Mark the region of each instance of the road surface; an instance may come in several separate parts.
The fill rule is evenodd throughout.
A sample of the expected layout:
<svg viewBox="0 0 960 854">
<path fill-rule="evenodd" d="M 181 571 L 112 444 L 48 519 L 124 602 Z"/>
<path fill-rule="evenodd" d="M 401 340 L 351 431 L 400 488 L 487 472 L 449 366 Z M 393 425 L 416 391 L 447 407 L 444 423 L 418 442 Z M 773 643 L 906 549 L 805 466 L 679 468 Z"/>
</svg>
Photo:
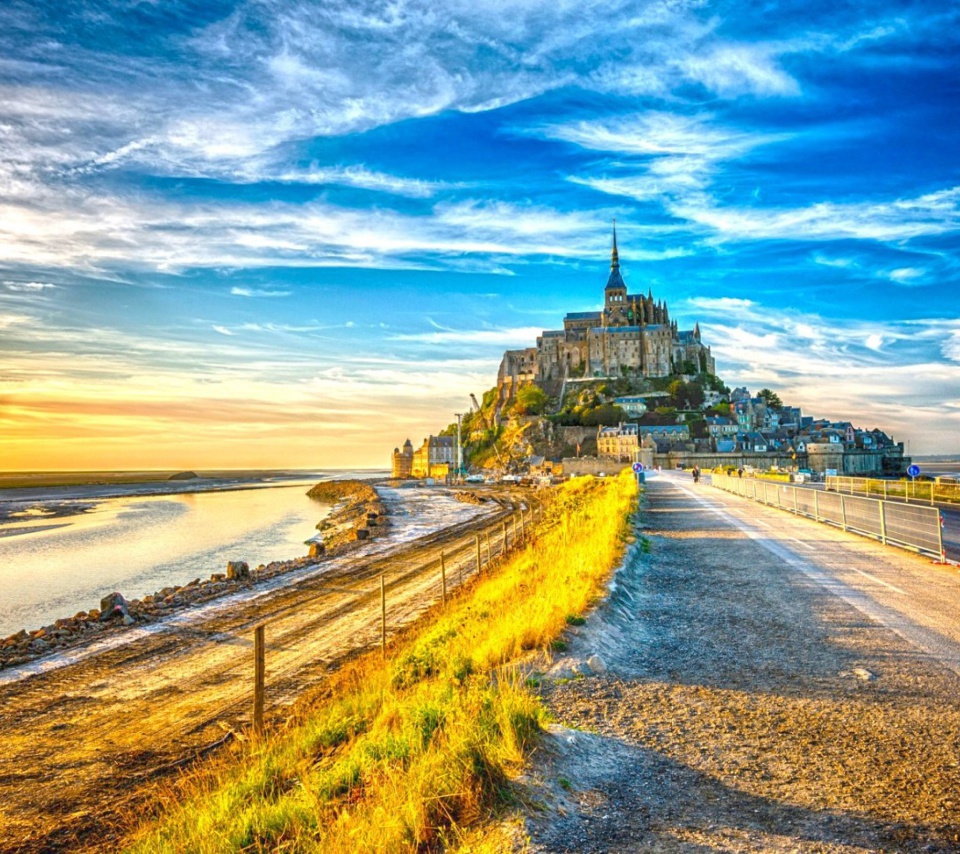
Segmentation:
<svg viewBox="0 0 960 854">
<path fill-rule="evenodd" d="M 687 473 L 648 477 L 638 547 L 628 557 L 607 602 L 572 634 L 566 656 L 540 679 L 542 695 L 559 724 L 528 777 L 538 782 L 530 798 L 547 806 L 526 816 L 532 852 L 686 852 L 729 851 L 853 854 L 866 851 L 953 852 L 960 850 L 960 580 L 957 569 L 693 482 Z M 604 672 L 570 679 L 570 660 L 585 660 L 596 654 L 607 664 Z"/>
</svg>

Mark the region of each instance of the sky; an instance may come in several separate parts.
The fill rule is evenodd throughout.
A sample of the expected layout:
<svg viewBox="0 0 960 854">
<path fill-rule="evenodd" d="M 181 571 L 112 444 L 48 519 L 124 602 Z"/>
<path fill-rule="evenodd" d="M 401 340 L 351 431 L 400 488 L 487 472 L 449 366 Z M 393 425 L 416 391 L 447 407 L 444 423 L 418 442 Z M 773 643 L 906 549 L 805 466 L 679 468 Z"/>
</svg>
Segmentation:
<svg viewBox="0 0 960 854">
<path fill-rule="evenodd" d="M 486 0 L 324 0 L 55 2 L 4 0 L 0 47 L 0 470 L 388 466 L 393 447 L 438 431 L 494 383 L 503 349 L 533 345 L 540 330 L 560 328 L 565 312 L 599 309 L 609 268 L 611 221 L 616 218 L 622 272 L 631 292 L 652 290 L 684 329 L 698 324 L 727 385 L 771 388 L 806 414 L 884 429 L 914 454 L 960 453 L 960 8 L 954 0 L 790 2 Z"/>
</svg>

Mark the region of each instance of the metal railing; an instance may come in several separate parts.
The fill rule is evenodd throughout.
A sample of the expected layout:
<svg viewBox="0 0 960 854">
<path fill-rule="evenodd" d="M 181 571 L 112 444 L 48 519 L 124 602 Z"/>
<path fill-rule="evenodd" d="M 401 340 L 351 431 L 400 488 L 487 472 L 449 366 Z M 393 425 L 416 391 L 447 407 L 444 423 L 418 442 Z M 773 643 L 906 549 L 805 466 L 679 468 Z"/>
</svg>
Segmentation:
<svg viewBox="0 0 960 854">
<path fill-rule="evenodd" d="M 745 478 L 713 474 L 712 485 L 725 491 L 774 507 L 877 540 L 886 545 L 891 545 L 934 556 L 945 561 L 943 545 L 941 516 L 938 508 L 863 497 L 859 497 Z"/>
<path fill-rule="evenodd" d="M 834 476 L 829 476 L 824 480 L 827 491 L 876 497 L 885 500 L 902 500 L 907 503 L 913 502 L 934 505 L 939 503 L 950 504 L 960 503 L 960 485 L 953 483 L 945 483 L 930 481 L 916 481 L 912 479 L 891 480 Z"/>
</svg>

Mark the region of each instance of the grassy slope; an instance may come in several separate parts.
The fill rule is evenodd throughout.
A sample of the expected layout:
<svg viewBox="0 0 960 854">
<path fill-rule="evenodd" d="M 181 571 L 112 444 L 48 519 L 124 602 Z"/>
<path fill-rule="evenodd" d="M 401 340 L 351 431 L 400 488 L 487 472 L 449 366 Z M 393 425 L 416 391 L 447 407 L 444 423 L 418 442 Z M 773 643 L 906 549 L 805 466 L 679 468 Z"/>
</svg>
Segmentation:
<svg viewBox="0 0 960 854">
<path fill-rule="evenodd" d="M 559 488 L 547 514 L 556 524 L 544 528 L 536 540 L 443 609 L 438 609 L 385 660 L 370 655 L 335 676 L 330 698 L 312 707 L 300 723 L 246 750 L 245 755 L 199 771 L 183 793 L 170 794 L 165 814 L 139 831 L 131 849 L 139 852 L 305 851 L 317 852 L 394 851 L 455 846 L 464 832 L 510 800 L 509 776 L 521 766 L 543 720 L 543 708 L 506 665 L 535 648 L 546 648 L 562 631 L 569 616 L 579 614 L 597 599 L 622 553 L 627 516 L 635 506 L 636 490 L 632 475 L 604 482 L 584 477 Z"/>
</svg>

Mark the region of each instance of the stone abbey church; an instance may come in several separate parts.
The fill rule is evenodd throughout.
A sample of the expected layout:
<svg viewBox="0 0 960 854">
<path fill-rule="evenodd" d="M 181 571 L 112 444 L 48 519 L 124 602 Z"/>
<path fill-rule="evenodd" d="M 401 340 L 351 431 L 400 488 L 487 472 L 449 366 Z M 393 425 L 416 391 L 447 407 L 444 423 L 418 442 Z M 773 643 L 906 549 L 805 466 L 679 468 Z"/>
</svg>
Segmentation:
<svg viewBox="0 0 960 854">
<path fill-rule="evenodd" d="M 545 331 L 537 338 L 536 346 L 504 352 L 498 375 L 498 387 L 531 382 L 548 385 L 570 378 L 611 377 L 662 377 L 674 374 L 705 372 L 715 374 L 715 364 L 709 348 L 701 342 L 698 323 L 693 330 L 681 331 L 670 318 L 666 303 L 654 300 L 652 294 L 629 294 L 621 273 L 614 226 L 610 273 L 604 292 L 604 308 L 600 311 L 568 313 L 564 319 L 564 329 Z"/>
</svg>

